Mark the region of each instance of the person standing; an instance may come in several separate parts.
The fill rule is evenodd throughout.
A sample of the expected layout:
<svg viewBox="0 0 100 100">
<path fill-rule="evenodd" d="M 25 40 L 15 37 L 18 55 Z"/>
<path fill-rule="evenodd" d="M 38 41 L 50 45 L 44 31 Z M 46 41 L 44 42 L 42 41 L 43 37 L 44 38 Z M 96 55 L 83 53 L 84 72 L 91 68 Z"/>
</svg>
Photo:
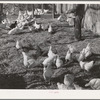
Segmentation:
<svg viewBox="0 0 100 100">
<path fill-rule="evenodd" d="M 72 8 L 74 9 L 71 9 L 66 12 L 67 14 L 74 13 L 75 16 L 74 21 L 74 31 L 76 40 L 79 41 L 81 40 L 81 27 L 82 19 L 84 15 L 84 11 L 85 7 L 84 9 L 85 5 L 86 4 L 76 4 L 78 5 L 74 5 L 76 6 Z"/>
</svg>

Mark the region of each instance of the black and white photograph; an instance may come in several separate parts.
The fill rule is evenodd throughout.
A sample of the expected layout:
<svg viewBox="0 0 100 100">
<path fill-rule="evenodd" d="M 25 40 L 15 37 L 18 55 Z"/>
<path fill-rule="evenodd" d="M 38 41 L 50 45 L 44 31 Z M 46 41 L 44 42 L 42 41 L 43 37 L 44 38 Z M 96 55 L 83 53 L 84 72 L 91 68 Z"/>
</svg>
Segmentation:
<svg viewBox="0 0 100 100">
<path fill-rule="evenodd" d="M 49 3 L 9 3 L 3 2 L 5 3 L 0 3 L 0 89 L 8 89 L 10 90 L 15 89 L 20 90 L 18 89 L 29 90 L 69 90 L 100 90 L 100 3 L 95 4 L 87 3 Z"/>
</svg>

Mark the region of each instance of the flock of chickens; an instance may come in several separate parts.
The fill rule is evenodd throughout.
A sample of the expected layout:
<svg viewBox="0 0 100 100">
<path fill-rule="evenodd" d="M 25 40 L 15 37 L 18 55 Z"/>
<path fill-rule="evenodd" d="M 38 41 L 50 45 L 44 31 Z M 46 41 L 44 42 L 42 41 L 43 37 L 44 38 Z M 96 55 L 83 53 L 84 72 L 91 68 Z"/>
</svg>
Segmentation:
<svg viewBox="0 0 100 100">
<path fill-rule="evenodd" d="M 73 53 L 74 55 L 77 51 L 77 49 L 72 45 L 68 45 L 68 50 L 66 54 L 64 59 L 65 61 L 65 62 L 61 59 L 59 55 L 59 54 L 56 53 L 56 55 L 52 50 L 52 46 L 51 44 L 47 53 L 47 57 L 44 59 L 42 63 L 43 67 L 43 77 L 45 81 L 50 83 L 51 79 L 52 79 L 52 77 L 55 73 L 52 67 L 53 63 L 55 65 L 57 69 L 62 68 L 62 67 L 65 63 L 66 62 L 67 63 L 71 61 L 72 63 L 73 59 Z M 48 27 L 46 27 L 41 24 L 37 24 L 37 21 L 36 23 L 35 18 L 33 19 L 31 19 L 31 15 L 26 14 L 28 13 L 23 14 L 20 12 L 19 11 L 19 15 L 17 19 L 14 23 L 9 26 L 11 30 L 7 33 L 10 34 L 16 34 L 14 33 L 19 32 L 24 29 L 24 26 L 27 25 L 29 30 L 32 31 L 33 27 L 36 31 L 39 31 L 41 29 L 45 31 L 46 30 L 48 30 L 49 33 L 53 33 L 53 29 L 51 25 L 52 24 L 46 25 Z M 81 68 L 82 69 L 87 71 L 88 73 L 94 66 L 95 61 L 91 61 L 87 62 L 86 59 L 88 59 L 93 54 L 92 51 L 90 43 L 88 43 L 85 49 L 84 47 L 83 49 L 80 53 L 77 59 L 77 56 L 76 59 L 78 62 Z M 64 75 L 64 79 L 62 83 L 58 82 L 57 83 L 58 89 L 65 90 L 82 89 L 80 90 L 85 89 L 83 88 L 78 85 L 74 83 L 74 78 L 75 78 L 73 74 L 72 74 L 69 73 Z M 98 78 L 94 79 L 93 78 L 90 82 L 85 85 L 86 87 L 89 86 L 93 89 L 100 89 L 100 79 Z M 23 62 L 24 66 L 28 66 L 29 67 L 33 64 L 34 60 L 30 58 L 29 60 L 28 57 L 26 53 L 24 52 L 26 51 L 22 51 L 23 58 Z M 20 49 L 21 47 L 19 42 L 17 39 L 16 44 L 16 49 Z M 27 24 L 34 21 L 34 25 L 33 23 L 32 26 L 30 26 Z M 3 23 L 4 24 L 7 22 L 3 20 L 2 24 Z"/>
</svg>

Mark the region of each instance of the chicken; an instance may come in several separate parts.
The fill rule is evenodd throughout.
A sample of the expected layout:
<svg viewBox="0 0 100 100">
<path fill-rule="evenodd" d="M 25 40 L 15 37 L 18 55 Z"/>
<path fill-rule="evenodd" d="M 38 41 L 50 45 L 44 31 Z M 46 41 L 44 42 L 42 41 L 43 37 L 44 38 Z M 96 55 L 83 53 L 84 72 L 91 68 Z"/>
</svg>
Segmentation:
<svg viewBox="0 0 100 100">
<path fill-rule="evenodd" d="M 25 52 L 22 52 L 23 58 L 23 62 L 24 66 L 28 66 L 28 58 Z"/>
<path fill-rule="evenodd" d="M 72 85 L 74 81 L 74 76 L 71 74 L 66 74 L 64 77 L 64 84 L 68 86 Z"/>
<path fill-rule="evenodd" d="M 44 60 L 42 64 L 43 64 L 44 67 L 48 66 L 49 65 L 47 64 L 52 65 L 52 63 L 53 63 L 56 56 L 54 58 L 48 57 Z"/>
<path fill-rule="evenodd" d="M 92 79 L 88 82 L 90 83 L 85 84 L 86 87 L 89 86 L 93 89 L 96 90 L 100 90 L 100 78 L 95 78 L 93 79 Z"/>
<path fill-rule="evenodd" d="M 51 25 L 52 24 L 49 24 L 48 31 L 48 33 L 53 33 L 53 29 Z"/>
<path fill-rule="evenodd" d="M 45 81 L 50 81 L 51 78 L 54 72 L 52 68 L 49 66 L 45 67 L 43 69 L 43 76 Z"/>
<path fill-rule="evenodd" d="M 56 56 L 56 54 L 54 54 L 52 50 L 52 46 L 50 45 L 48 53 L 48 57 L 51 57 L 52 58 Z"/>
<path fill-rule="evenodd" d="M 80 53 L 78 61 L 82 61 L 85 60 L 85 48 L 83 48 L 83 49 Z"/>
<path fill-rule="evenodd" d="M 57 55 L 56 64 L 57 68 L 61 67 L 63 65 L 63 61 L 60 59 L 59 55 Z"/>
<path fill-rule="evenodd" d="M 90 48 L 90 43 L 88 43 L 86 48 L 85 49 L 85 58 L 86 58 L 92 55 L 91 46 Z"/>
<path fill-rule="evenodd" d="M 71 53 L 77 52 L 76 51 L 76 50 L 75 46 L 71 45 L 68 45 L 68 47 Z"/>
<path fill-rule="evenodd" d="M 12 29 L 16 27 L 17 25 L 17 21 L 16 21 L 10 25 L 11 30 Z"/>
<path fill-rule="evenodd" d="M 76 88 L 72 85 L 70 86 L 64 85 L 66 84 L 60 83 L 58 81 L 57 85 L 59 90 L 74 90 Z"/>
<path fill-rule="evenodd" d="M 8 32 L 9 36 L 11 34 L 15 34 L 17 32 L 18 28 L 16 27 L 12 29 Z"/>
<path fill-rule="evenodd" d="M 31 65 L 35 62 L 34 59 L 30 58 L 29 60 L 29 58 L 25 52 L 22 52 L 23 56 L 23 62 L 24 66 L 28 67 L 29 69 L 30 65 Z"/>
<path fill-rule="evenodd" d="M 79 63 L 81 68 L 89 72 L 93 67 L 94 65 L 94 61 L 86 62 L 80 61 Z"/>
<path fill-rule="evenodd" d="M 20 49 L 19 41 L 17 40 L 16 44 L 16 48 L 19 49 Z"/>
<path fill-rule="evenodd" d="M 40 24 L 37 24 L 36 20 L 33 26 L 36 27 L 34 28 L 38 30 L 42 27 L 41 26 Z"/>
<path fill-rule="evenodd" d="M 61 15 L 57 18 L 57 19 L 59 22 L 62 16 Z"/>
<path fill-rule="evenodd" d="M 72 60 L 72 52 L 71 54 L 70 50 L 68 50 L 66 56 L 65 55 L 65 60 L 68 61 Z"/>
</svg>

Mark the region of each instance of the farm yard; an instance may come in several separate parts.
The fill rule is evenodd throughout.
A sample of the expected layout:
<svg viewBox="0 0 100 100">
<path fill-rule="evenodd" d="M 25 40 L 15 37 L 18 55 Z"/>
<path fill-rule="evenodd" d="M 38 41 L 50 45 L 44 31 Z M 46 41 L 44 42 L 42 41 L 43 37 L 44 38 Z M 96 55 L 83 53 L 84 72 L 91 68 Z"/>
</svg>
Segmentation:
<svg viewBox="0 0 100 100">
<path fill-rule="evenodd" d="M 92 31 L 82 28 L 82 41 L 76 41 L 74 37 L 74 27 L 68 25 L 70 24 L 66 21 L 60 21 L 56 18 L 44 18 L 46 17 L 40 18 L 34 18 L 34 17 L 29 19 L 29 23 L 25 23 L 23 28 L 21 29 L 15 29 L 15 31 L 10 31 L 13 30 L 7 27 L 7 23 L 1 23 L 0 26 L 0 89 L 52 89 L 59 89 L 59 85 L 64 84 L 64 79 L 65 75 L 73 75 L 66 81 L 70 82 L 70 78 L 72 78 L 74 85 L 75 83 L 76 89 L 86 90 L 95 89 L 100 89 L 100 79 L 99 81 L 100 75 L 100 44 L 99 46 L 100 40 L 100 36 L 93 33 Z M 54 61 L 52 64 L 48 64 L 49 68 L 50 66 L 50 72 L 52 68 L 52 74 L 50 77 L 50 81 L 46 80 L 43 73 L 45 72 L 47 67 L 43 66 L 43 62 L 47 57 L 48 59 L 48 53 L 50 50 L 50 46 L 52 47 L 51 51 L 55 54 L 59 55 L 60 59 L 63 63 L 60 67 L 57 67 L 56 63 Z M 87 58 L 84 61 L 88 62 L 93 61 L 95 62 L 91 69 L 92 70 L 85 70 L 87 69 L 81 67 L 79 59 L 81 53 L 80 53 L 84 47 L 85 49 L 90 42 L 90 44 L 92 55 Z M 65 58 L 66 54 L 69 50 L 69 46 L 74 46 L 76 51 L 71 53 L 72 57 L 70 58 L 68 62 Z M 95 83 L 97 87 L 93 87 L 86 85 L 91 79 L 96 79 L 94 85 Z M 24 55 L 25 53 L 30 61 L 31 62 L 26 62 L 25 66 Z M 35 26 L 35 24 L 40 25 L 46 27 L 42 29 L 40 27 L 39 31 Z M 9 18 L 10 21 L 18 19 L 18 16 L 12 15 L 12 19 Z M 48 26 L 49 28 L 51 24 L 52 30 L 54 32 L 48 32 Z M 57 62 L 57 57 L 56 60 Z M 74 80 L 73 78 L 74 75 Z"/>
</svg>

